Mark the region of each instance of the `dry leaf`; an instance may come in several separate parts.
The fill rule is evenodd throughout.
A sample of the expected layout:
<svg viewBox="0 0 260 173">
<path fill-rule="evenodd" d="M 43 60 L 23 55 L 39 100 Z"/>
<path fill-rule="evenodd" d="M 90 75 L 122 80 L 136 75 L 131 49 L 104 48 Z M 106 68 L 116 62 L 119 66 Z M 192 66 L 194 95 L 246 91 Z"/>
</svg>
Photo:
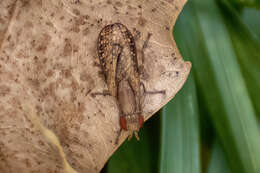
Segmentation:
<svg viewBox="0 0 260 173">
<path fill-rule="evenodd" d="M 119 117 L 115 97 L 91 97 L 91 93 L 106 90 L 107 86 L 100 72 L 100 67 L 96 65 L 98 62 L 96 46 L 99 32 L 105 25 L 117 22 L 123 23 L 134 35 L 138 52 L 138 61 L 142 66 L 142 72 L 141 79 L 148 90 L 166 90 L 166 96 L 158 95 L 145 96 L 143 104 L 143 113 L 146 119 L 168 102 L 180 90 L 190 72 L 191 64 L 183 61 L 171 36 L 172 27 L 186 0 L 163 0 L 159 1 L 147 0 L 125 0 L 121 1 L 107 0 L 11 0 L 1 0 L 0 5 L 0 123 L 0 172 L 95 172 L 99 172 L 117 147 L 114 143 L 119 129 Z M 152 34 L 146 45 L 147 47 L 141 51 L 149 32 Z"/>
</svg>

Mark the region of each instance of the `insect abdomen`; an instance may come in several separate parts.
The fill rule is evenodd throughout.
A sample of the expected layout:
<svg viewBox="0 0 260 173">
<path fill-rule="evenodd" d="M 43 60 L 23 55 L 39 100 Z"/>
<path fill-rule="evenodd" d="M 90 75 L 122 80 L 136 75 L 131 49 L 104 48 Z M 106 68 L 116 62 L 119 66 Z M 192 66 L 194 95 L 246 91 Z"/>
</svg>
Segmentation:
<svg viewBox="0 0 260 173">
<path fill-rule="evenodd" d="M 97 46 L 99 59 L 102 66 L 102 70 L 104 74 L 107 85 L 111 95 L 117 98 L 120 111 L 120 124 L 121 128 L 125 130 L 138 131 L 143 123 L 143 116 L 140 115 L 141 112 L 140 107 L 140 82 L 138 70 L 138 66 L 136 48 L 134 38 L 131 33 L 127 28 L 127 27 L 120 23 L 116 23 L 109 25 L 105 26 L 101 31 L 99 35 L 98 42 Z"/>
</svg>

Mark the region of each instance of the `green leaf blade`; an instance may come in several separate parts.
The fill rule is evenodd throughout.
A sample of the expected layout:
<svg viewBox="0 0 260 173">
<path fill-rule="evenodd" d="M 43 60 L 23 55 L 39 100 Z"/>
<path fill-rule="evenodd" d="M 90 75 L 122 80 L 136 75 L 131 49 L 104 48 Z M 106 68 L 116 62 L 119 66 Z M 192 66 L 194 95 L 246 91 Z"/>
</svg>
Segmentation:
<svg viewBox="0 0 260 173">
<path fill-rule="evenodd" d="M 175 97 L 172 101 L 171 101 L 163 108 L 161 120 L 162 124 L 161 140 L 160 161 L 160 173 L 167 172 L 198 173 L 200 172 L 199 138 L 198 112 L 195 87 L 192 75 L 190 76 L 186 83 L 184 87 Z"/>
</svg>

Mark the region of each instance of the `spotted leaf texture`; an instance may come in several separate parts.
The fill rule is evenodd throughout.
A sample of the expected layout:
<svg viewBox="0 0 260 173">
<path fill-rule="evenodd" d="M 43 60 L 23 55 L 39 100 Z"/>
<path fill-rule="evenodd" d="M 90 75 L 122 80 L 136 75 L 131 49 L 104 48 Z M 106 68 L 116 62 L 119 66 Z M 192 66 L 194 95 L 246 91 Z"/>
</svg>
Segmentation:
<svg viewBox="0 0 260 173">
<path fill-rule="evenodd" d="M 92 93 L 108 90 L 98 59 L 97 46 L 98 35 L 103 27 L 110 24 L 119 22 L 125 25 L 134 37 L 141 81 L 149 91 L 166 90 L 166 95 L 146 95 L 142 100 L 142 110 L 145 121 L 176 95 L 183 85 L 190 71 L 191 63 L 183 61 L 174 41 L 171 32 L 177 17 L 185 4 L 185 0 L 124 0 L 120 1 L 108 0 L 1 0 L 0 5 L 0 161 L 0 172 L 80 172 L 99 172 L 109 158 L 128 135 L 123 134 L 119 144 L 114 144 L 119 130 L 119 111 L 116 98 L 109 96 L 91 97 Z"/>
</svg>

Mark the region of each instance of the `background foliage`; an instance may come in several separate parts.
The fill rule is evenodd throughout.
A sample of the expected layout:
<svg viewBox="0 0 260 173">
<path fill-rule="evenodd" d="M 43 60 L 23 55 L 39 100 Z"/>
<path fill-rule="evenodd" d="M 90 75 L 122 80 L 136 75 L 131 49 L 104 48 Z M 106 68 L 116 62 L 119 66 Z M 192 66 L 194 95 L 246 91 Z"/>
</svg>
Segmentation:
<svg viewBox="0 0 260 173">
<path fill-rule="evenodd" d="M 260 136 L 259 129 L 260 107 L 260 21 L 259 0 L 246 0 L 242 1 L 236 0 L 190 0 L 184 8 L 174 28 L 174 36 L 182 56 L 187 60 L 191 61 L 193 65 L 191 74 L 183 88 L 172 101 L 167 104 L 161 111 L 146 123 L 140 133 L 141 141 L 137 143 L 135 139 L 125 142 L 113 156 L 102 171 L 108 173 L 149 173 L 153 172 L 168 173 L 217 173 L 221 172 L 230 173 L 260 173 Z"/>
</svg>

